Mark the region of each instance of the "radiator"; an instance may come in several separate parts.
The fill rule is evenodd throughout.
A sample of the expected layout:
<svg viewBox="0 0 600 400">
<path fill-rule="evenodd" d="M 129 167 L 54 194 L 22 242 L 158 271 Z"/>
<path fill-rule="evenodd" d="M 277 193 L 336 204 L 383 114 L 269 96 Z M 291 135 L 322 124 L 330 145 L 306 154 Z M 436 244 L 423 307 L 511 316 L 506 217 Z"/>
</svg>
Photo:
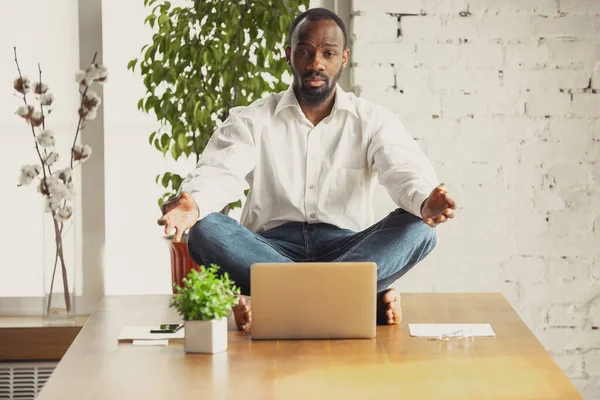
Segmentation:
<svg viewBox="0 0 600 400">
<path fill-rule="evenodd" d="M 29 400 L 35 399 L 38 393 L 49 378 L 58 362 L 0 362 L 0 399 Z"/>
</svg>

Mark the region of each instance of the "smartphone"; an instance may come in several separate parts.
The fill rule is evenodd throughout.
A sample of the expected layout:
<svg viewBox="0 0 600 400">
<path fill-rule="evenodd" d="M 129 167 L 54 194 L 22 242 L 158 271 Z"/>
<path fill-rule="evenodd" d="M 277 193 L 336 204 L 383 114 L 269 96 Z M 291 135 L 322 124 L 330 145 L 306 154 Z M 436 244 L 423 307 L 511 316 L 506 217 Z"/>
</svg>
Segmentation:
<svg viewBox="0 0 600 400">
<path fill-rule="evenodd" d="M 183 324 L 162 324 L 157 328 L 151 329 L 150 333 L 174 333 L 176 332 L 183 327 Z"/>
</svg>

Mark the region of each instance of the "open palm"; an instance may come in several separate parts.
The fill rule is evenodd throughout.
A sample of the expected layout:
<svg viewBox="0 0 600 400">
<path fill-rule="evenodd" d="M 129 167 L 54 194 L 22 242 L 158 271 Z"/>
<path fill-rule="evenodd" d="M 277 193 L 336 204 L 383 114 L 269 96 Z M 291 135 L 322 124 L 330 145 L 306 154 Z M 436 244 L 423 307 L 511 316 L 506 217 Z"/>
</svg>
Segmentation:
<svg viewBox="0 0 600 400">
<path fill-rule="evenodd" d="M 159 225 L 165 226 L 165 234 L 169 234 L 174 228 L 176 231 L 173 240 L 177 242 L 181 241 L 181 237 L 185 231 L 194 226 L 199 217 L 199 210 L 195 201 L 189 193 L 183 192 L 177 197 L 164 203 L 162 207 L 163 216 L 157 220 Z"/>
<path fill-rule="evenodd" d="M 424 203 L 421 212 L 424 222 L 430 226 L 434 227 L 451 219 L 455 216 L 454 210 L 456 209 L 456 203 L 448 195 L 444 184 L 441 184 L 432 191 L 430 195 Z"/>
</svg>

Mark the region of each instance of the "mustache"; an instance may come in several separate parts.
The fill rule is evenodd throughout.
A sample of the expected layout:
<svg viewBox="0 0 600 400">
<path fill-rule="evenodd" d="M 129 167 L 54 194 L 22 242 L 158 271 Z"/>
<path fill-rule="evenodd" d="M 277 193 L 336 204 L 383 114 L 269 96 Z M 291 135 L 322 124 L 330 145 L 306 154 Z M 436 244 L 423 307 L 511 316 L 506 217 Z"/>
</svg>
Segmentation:
<svg viewBox="0 0 600 400">
<path fill-rule="evenodd" d="M 322 80 L 327 81 L 328 81 L 328 77 L 325 75 L 319 72 L 308 72 L 310 73 L 303 74 L 302 78 L 305 79 L 313 78 L 318 77 L 322 78 Z"/>
</svg>

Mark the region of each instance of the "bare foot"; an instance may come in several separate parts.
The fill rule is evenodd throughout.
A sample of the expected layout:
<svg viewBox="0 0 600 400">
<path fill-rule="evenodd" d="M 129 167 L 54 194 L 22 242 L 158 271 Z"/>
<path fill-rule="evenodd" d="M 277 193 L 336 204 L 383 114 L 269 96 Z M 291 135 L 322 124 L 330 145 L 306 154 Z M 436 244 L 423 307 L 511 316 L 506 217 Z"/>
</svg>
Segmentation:
<svg viewBox="0 0 600 400">
<path fill-rule="evenodd" d="M 400 305 L 401 301 L 399 293 L 394 289 L 391 288 L 377 294 L 377 325 L 385 325 L 400 324 L 402 317 Z"/>
<path fill-rule="evenodd" d="M 245 296 L 240 296 L 238 304 L 232 308 L 236 325 L 240 331 L 245 331 L 249 330 L 251 321 L 251 315 L 250 306 L 247 302 Z"/>
</svg>

